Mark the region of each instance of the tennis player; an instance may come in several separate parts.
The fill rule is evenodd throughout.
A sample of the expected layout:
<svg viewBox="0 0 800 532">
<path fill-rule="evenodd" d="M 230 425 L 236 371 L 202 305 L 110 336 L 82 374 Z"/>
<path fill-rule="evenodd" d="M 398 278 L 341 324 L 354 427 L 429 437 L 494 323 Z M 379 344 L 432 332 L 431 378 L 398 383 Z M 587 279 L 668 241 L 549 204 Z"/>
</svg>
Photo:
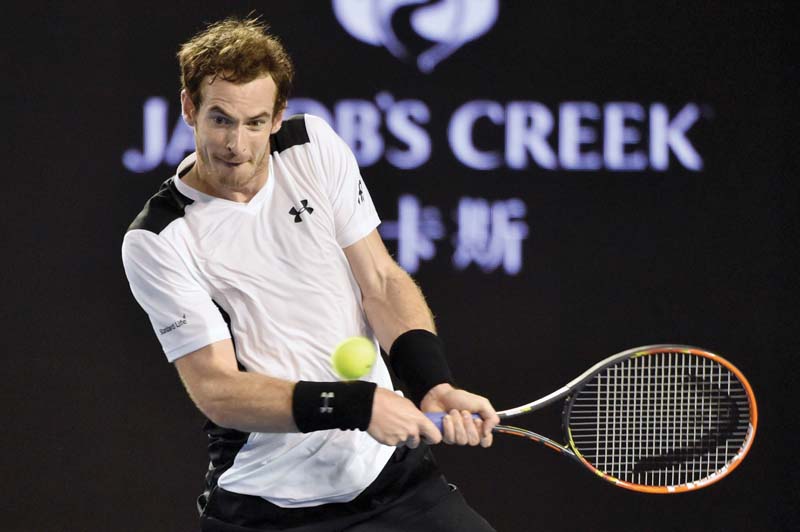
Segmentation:
<svg viewBox="0 0 800 532">
<path fill-rule="evenodd" d="M 414 281 L 391 259 L 376 229 L 380 221 L 351 150 L 323 120 L 307 114 L 283 118 L 293 74 L 292 62 L 278 40 L 256 19 L 228 19 L 209 26 L 180 47 L 182 117 L 194 130 L 196 149 L 149 200 L 126 232 L 121 253 L 132 293 L 148 315 L 168 360 L 174 364 L 191 398 L 206 417 L 210 459 L 205 492 L 197 499 L 202 531 L 488 531 L 493 529 L 440 474 L 427 444 L 490 445 L 498 417 L 488 399 L 455 388 L 429 308 Z M 371 338 L 388 352 L 391 366 L 405 386 L 407 398 L 394 391 L 388 369 L 381 358 L 361 381 L 339 382 L 328 359 L 338 342 L 357 334 Z M 422 412 L 447 411 L 441 433 Z"/>
</svg>

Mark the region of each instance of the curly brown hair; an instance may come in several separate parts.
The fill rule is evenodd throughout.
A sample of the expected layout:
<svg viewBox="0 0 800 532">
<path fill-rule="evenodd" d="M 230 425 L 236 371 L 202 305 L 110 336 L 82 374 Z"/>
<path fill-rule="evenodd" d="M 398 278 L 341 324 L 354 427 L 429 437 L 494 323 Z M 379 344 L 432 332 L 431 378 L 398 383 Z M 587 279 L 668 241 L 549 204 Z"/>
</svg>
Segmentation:
<svg viewBox="0 0 800 532">
<path fill-rule="evenodd" d="M 233 17 L 210 25 L 182 45 L 177 55 L 180 68 L 182 89 L 186 90 L 195 106 L 199 108 L 202 101 L 201 83 L 206 76 L 217 77 L 233 83 L 247 83 L 268 73 L 278 88 L 274 105 L 274 116 L 286 107 L 294 73 L 294 68 L 290 57 L 277 37 L 267 33 L 268 26 L 255 18 L 240 19 Z"/>
</svg>

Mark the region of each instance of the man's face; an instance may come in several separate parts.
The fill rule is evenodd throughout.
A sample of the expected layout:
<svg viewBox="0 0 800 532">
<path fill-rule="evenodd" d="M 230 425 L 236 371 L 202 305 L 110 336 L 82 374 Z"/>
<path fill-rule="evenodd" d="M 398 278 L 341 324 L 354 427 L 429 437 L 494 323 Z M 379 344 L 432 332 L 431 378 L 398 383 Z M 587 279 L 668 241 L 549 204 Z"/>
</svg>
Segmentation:
<svg viewBox="0 0 800 532">
<path fill-rule="evenodd" d="M 273 110 L 276 93 L 276 86 L 271 76 L 267 75 L 246 83 L 238 84 L 226 81 L 218 77 L 209 82 L 213 78 L 207 77 L 202 83 L 202 102 L 199 108 L 195 107 L 186 90 L 181 93 L 184 119 L 194 129 L 197 157 L 197 169 L 201 180 L 214 189 L 223 189 L 230 192 L 245 191 L 263 183 L 267 176 L 269 159 L 269 135 L 281 129 L 282 111 L 275 115 Z"/>
</svg>

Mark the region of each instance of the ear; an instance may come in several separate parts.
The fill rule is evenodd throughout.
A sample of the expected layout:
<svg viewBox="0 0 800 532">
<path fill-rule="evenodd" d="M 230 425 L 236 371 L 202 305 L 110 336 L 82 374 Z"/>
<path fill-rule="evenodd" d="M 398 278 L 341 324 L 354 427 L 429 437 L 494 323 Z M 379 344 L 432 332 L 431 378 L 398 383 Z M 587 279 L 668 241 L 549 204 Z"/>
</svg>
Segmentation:
<svg viewBox="0 0 800 532">
<path fill-rule="evenodd" d="M 185 123 L 191 127 L 195 127 L 196 119 L 196 108 L 187 90 L 183 89 L 180 94 L 182 110 L 182 116 Z"/>
<path fill-rule="evenodd" d="M 271 134 L 277 133 L 280 129 L 282 125 L 283 117 L 286 107 L 284 107 L 277 115 L 272 121 L 272 125 Z"/>
</svg>

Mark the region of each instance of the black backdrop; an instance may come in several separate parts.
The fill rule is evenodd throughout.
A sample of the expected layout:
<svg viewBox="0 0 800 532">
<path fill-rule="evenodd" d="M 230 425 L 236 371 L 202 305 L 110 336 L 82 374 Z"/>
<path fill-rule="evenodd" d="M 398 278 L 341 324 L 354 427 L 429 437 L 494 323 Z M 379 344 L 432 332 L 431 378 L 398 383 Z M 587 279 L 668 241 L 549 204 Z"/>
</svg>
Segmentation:
<svg viewBox="0 0 800 532">
<path fill-rule="evenodd" d="M 759 399 L 761 422 L 751 455 L 731 477 L 701 492 L 672 497 L 646 496 L 614 489 L 533 444 L 500 437 L 492 450 L 437 448 L 442 467 L 498 530 L 777 530 L 797 527 L 797 469 L 792 458 L 797 416 L 788 404 L 797 371 L 794 311 L 798 196 L 794 126 L 798 74 L 790 29 L 795 20 L 783 3 L 660 3 L 500 2 L 496 21 L 425 74 L 414 63 L 347 35 L 328 2 L 184 2 L 169 7 L 126 2 L 18 7 L 9 11 L 2 55 L 4 100 L 11 119 L 5 144 L 3 319 L 7 344 L 4 368 L 2 469 L 5 480 L 3 531 L 193 530 L 196 524 L 193 497 L 199 492 L 206 463 L 201 420 L 160 350 L 147 320 L 130 295 L 120 263 L 119 248 L 125 227 L 172 168 L 167 162 L 141 174 L 124 167 L 123 152 L 143 149 L 143 106 L 150 98 L 164 98 L 170 135 L 178 118 L 177 45 L 209 21 L 254 10 L 264 16 L 294 56 L 298 71 L 295 96 L 316 100 L 331 111 L 348 99 L 375 103 L 380 92 L 426 107 L 429 117 L 414 119 L 430 140 L 430 155 L 412 169 L 397 168 L 385 151 L 362 171 L 384 220 L 399 218 L 398 197 L 410 193 L 441 220 L 434 255 L 415 272 L 436 315 L 458 382 L 488 396 L 502 409 L 550 391 L 599 358 L 638 344 L 673 342 L 701 345 L 732 359 L 749 377 Z M 521 271 L 453 265 L 459 200 L 466 197 L 501 203 L 516 197 L 527 211 L 512 221 L 528 227 L 525 239 L 494 240 L 522 254 Z M 548 144 L 560 158 L 548 169 L 527 152 L 518 170 L 502 154 L 510 136 L 509 102 L 538 102 L 555 120 Z M 497 168 L 482 171 L 460 163 L 448 141 L 448 123 L 464 103 L 488 100 L 503 116 L 474 121 L 474 149 L 499 154 Z M 646 158 L 644 168 L 619 172 L 603 156 L 604 145 L 613 143 L 604 112 L 612 102 L 631 102 L 645 114 L 624 123 L 640 133 L 623 149 Z M 577 149 L 600 157 L 599 169 L 569 169 L 568 117 L 571 102 L 589 102 L 581 122 L 591 137 Z M 391 31 L 415 53 L 432 46 L 395 19 Z M 654 139 L 653 107 L 666 110 L 672 129 L 671 144 Z M 384 122 L 377 130 L 389 150 L 408 151 L 409 146 Z M 548 434 L 558 430 L 558 420 L 539 413 L 530 420 Z M 677 152 L 688 144 L 702 161 L 702 168 L 690 168 Z M 687 106 L 698 113 L 682 131 L 675 120 Z M 668 164 L 656 163 L 650 145 L 668 146 Z M 480 12 L 476 3 L 463 2 L 459 13 Z"/>
</svg>

